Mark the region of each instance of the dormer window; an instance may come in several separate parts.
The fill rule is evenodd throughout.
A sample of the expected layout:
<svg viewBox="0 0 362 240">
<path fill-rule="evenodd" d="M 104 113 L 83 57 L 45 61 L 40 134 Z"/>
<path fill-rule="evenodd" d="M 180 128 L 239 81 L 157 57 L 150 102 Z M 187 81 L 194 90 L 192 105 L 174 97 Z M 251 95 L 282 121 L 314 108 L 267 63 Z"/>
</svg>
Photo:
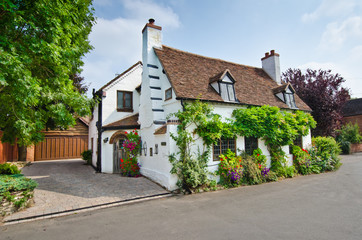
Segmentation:
<svg viewBox="0 0 362 240">
<path fill-rule="evenodd" d="M 295 103 L 294 92 L 289 88 L 287 88 L 284 93 L 285 103 L 291 108 L 297 108 Z"/>
<path fill-rule="evenodd" d="M 295 96 L 294 98 L 295 91 L 291 85 L 289 84 L 291 83 L 286 83 L 288 84 L 284 84 L 274 89 L 273 90 L 275 95 L 282 101 L 289 106 L 289 108 L 293 109 L 297 109 L 297 107 L 295 101 Z"/>
<path fill-rule="evenodd" d="M 220 74 L 217 75 L 211 79 L 210 80 L 210 84 L 213 88 L 221 97 L 224 101 L 231 102 L 236 102 L 237 100 L 236 98 L 234 85 L 235 81 L 228 69 L 226 70 Z"/>
</svg>

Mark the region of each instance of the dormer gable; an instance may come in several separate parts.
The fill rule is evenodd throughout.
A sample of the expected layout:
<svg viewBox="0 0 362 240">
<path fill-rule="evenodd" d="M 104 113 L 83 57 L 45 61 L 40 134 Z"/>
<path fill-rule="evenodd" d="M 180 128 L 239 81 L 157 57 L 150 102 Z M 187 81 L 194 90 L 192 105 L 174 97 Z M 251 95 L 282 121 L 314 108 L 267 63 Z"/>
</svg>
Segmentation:
<svg viewBox="0 0 362 240">
<path fill-rule="evenodd" d="M 229 102 L 238 102 L 238 101 L 235 94 L 235 90 L 234 86 L 235 82 L 234 78 L 228 69 L 226 69 L 226 70 L 222 72 L 211 78 L 210 79 L 210 84 L 213 89 L 219 94 L 224 101 Z"/>
<path fill-rule="evenodd" d="M 294 109 L 298 109 L 298 107 L 296 106 L 294 94 L 295 94 L 295 90 L 294 89 L 290 83 L 286 83 L 274 89 L 273 90 L 273 91 L 276 97 L 277 97 L 291 108 Z"/>
</svg>

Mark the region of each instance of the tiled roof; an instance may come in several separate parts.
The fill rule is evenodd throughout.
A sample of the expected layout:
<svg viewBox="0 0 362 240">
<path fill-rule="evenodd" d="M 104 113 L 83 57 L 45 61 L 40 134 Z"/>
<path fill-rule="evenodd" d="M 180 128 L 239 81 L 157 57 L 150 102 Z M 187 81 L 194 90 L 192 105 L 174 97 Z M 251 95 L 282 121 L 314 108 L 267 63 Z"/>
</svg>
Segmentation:
<svg viewBox="0 0 362 240">
<path fill-rule="evenodd" d="M 163 125 L 157 129 L 155 130 L 154 135 L 158 135 L 165 134 L 167 131 L 167 125 L 165 124 Z"/>
<path fill-rule="evenodd" d="M 154 48 L 157 55 L 160 60 L 174 90 L 177 98 L 190 99 L 198 99 L 219 102 L 224 102 L 220 95 L 210 86 L 209 82 L 221 77 L 228 69 L 235 82 L 234 86 L 235 88 L 236 96 L 240 103 L 236 104 L 259 105 L 269 105 L 287 109 L 289 107 L 274 95 L 272 90 L 280 86 L 266 74 L 263 69 L 229 62 L 223 60 L 206 57 L 182 51 L 165 46 L 160 49 Z M 298 108 L 302 110 L 312 111 L 298 96 L 295 96 L 295 101 Z"/>
<path fill-rule="evenodd" d="M 273 89 L 273 93 L 275 94 L 285 91 L 289 86 L 293 91 L 295 94 L 295 91 L 291 84 L 288 82 L 289 83 L 285 83 Z"/>
<path fill-rule="evenodd" d="M 132 115 L 124 118 L 115 122 L 114 122 L 101 127 L 103 128 L 108 129 L 124 129 L 135 128 L 139 128 L 140 126 L 140 124 L 138 123 L 139 113 Z"/>
<path fill-rule="evenodd" d="M 359 99 L 353 99 L 346 102 L 342 109 L 342 112 L 344 117 L 358 115 L 362 115 L 362 98 L 357 98 Z"/>
<path fill-rule="evenodd" d="M 139 61 L 133 65 L 125 71 L 122 73 L 118 75 L 113 79 L 107 83 L 102 87 L 98 90 L 98 91 L 102 90 L 117 80 L 123 76 L 127 73 L 132 69 L 138 65 L 140 65 L 138 64 L 142 65 L 142 63 L 143 62 Z"/>
</svg>

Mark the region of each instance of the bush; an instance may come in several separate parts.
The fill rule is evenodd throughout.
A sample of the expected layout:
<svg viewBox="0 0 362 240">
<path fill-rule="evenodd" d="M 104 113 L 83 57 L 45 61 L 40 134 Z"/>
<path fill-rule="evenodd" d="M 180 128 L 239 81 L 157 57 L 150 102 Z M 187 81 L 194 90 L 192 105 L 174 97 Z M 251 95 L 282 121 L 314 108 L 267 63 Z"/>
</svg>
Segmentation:
<svg viewBox="0 0 362 240">
<path fill-rule="evenodd" d="M 86 150 L 82 152 L 81 155 L 83 160 L 85 160 L 88 165 L 91 165 L 92 163 L 92 151 L 90 150 Z"/>
<path fill-rule="evenodd" d="M 217 174 L 220 175 L 220 183 L 225 186 L 229 187 L 230 186 L 236 186 L 241 184 L 243 173 L 242 159 L 240 156 L 236 158 L 235 153 L 233 153 L 229 148 L 227 152 L 225 155 L 220 155 L 220 163 L 218 169 Z"/>
<path fill-rule="evenodd" d="M 359 127 L 357 123 L 353 125 L 352 123 L 347 123 L 349 124 L 344 125 L 341 129 L 336 131 L 337 135 L 336 139 L 337 141 L 340 145 L 343 153 L 346 154 L 350 154 L 350 144 L 353 143 L 360 143 L 362 139 L 362 137 L 359 132 Z"/>
<path fill-rule="evenodd" d="M 169 157 L 169 160 L 172 165 L 171 173 L 177 175 L 178 177 L 177 185 L 180 189 L 189 193 L 193 192 L 198 188 L 202 186 L 208 186 L 210 181 L 209 182 L 208 176 L 210 173 L 207 169 L 208 158 L 210 151 L 205 151 L 202 155 L 199 151 L 197 157 L 187 154 L 184 159 L 177 159 L 175 154 L 171 154 Z"/>
<path fill-rule="evenodd" d="M 0 178 L 0 195 L 4 194 L 6 192 L 25 191 L 30 190 L 34 190 L 37 185 L 37 182 L 31 179 L 25 177 L 21 174 L 17 174 L 13 175 L 1 175 Z"/>
<path fill-rule="evenodd" d="M 311 157 L 308 151 L 299 147 L 300 146 L 292 146 L 293 161 L 293 164 L 297 172 L 303 175 L 306 175 L 312 173 L 312 169 L 311 168 L 312 162 Z"/>
<path fill-rule="evenodd" d="M 243 154 L 242 159 L 242 165 L 244 169 L 243 180 L 244 183 L 247 184 L 252 185 L 259 184 L 263 182 L 261 171 L 259 168 L 259 166 L 252 157 L 245 154 Z"/>
<path fill-rule="evenodd" d="M 5 164 L 0 164 L 0 174 L 5 175 L 7 175 L 20 174 L 21 172 L 16 165 L 14 165 L 7 163 L 3 163 Z"/>
<path fill-rule="evenodd" d="M 320 172 L 337 170 L 340 166 L 341 165 L 340 160 L 338 155 L 342 152 L 341 151 L 339 144 L 335 141 L 335 139 L 331 137 L 316 137 L 312 139 L 312 146 L 313 146 L 309 151 L 310 154 L 312 159 L 312 165 L 316 166 L 320 168 Z"/>
</svg>

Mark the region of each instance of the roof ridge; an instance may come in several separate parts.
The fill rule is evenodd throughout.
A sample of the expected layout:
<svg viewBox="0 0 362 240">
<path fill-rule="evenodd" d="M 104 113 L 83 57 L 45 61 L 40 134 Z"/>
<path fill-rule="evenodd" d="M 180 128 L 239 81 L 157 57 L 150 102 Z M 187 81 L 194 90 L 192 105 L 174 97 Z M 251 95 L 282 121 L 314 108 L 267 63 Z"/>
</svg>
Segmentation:
<svg viewBox="0 0 362 240">
<path fill-rule="evenodd" d="M 261 67 L 257 67 L 244 64 L 237 63 L 229 61 L 223 60 L 224 59 L 210 57 L 199 54 L 193 53 L 186 51 L 178 49 L 164 45 L 161 46 L 164 47 L 165 47 L 179 52 L 188 54 L 203 58 L 219 61 L 235 65 L 242 66 L 250 68 L 258 69 L 262 69 Z M 162 48 L 156 48 L 154 49 L 161 50 L 162 52 Z"/>
<path fill-rule="evenodd" d="M 138 62 L 134 64 L 126 70 L 120 74 L 118 75 L 103 86 L 98 90 L 98 91 L 102 90 L 107 87 L 118 79 L 120 78 L 130 71 L 138 65 L 141 64 L 139 65 L 143 65 L 141 61 L 138 61 Z"/>
</svg>

